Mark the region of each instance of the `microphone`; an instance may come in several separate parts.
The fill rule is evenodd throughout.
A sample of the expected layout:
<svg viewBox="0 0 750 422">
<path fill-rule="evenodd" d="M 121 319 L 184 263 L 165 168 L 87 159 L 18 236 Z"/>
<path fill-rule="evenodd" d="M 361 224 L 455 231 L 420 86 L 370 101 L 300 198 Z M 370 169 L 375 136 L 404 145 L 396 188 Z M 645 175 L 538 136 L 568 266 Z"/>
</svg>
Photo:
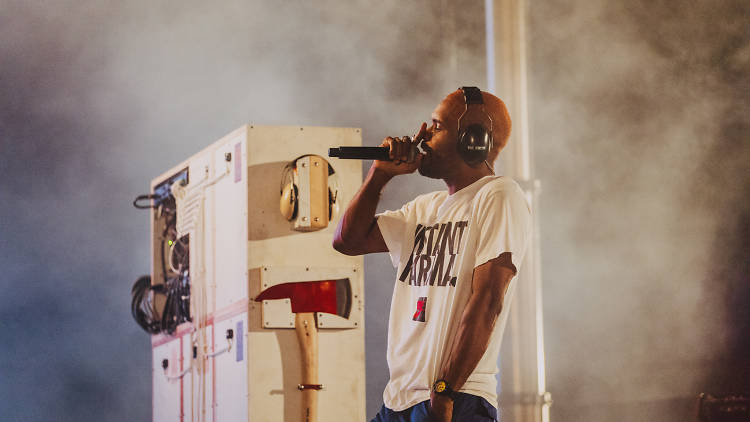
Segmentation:
<svg viewBox="0 0 750 422">
<path fill-rule="evenodd" d="M 380 160 L 383 161 L 392 161 L 389 157 L 389 147 L 384 147 L 340 146 L 341 147 L 329 148 L 328 155 L 330 157 L 336 157 L 342 159 Z"/>
</svg>

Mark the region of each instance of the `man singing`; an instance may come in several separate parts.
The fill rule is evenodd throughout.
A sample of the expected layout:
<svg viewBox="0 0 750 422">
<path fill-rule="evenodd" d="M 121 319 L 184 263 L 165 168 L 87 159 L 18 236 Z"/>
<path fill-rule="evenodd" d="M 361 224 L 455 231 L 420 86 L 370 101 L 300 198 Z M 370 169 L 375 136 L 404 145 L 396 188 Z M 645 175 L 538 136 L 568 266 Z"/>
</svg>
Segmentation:
<svg viewBox="0 0 750 422">
<path fill-rule="evenodd" d="M 389 148 L 391 161 L 374 161 L 363 184 L 350 203 L 337 228 L 333 243 L 335 249 L 348 256 L 387 251 L 397 269 L 389 322 L 387 357 L 391 377 L 383 394 L 383 406 L 372 422 L 473 421 L 498 420 L 496 388 L 497 358 L 510 303 L 515 287 L 515 278 L 529 241 L 531 226 L 530 209 L 518 184 L 510 178 L 494 175 L 492 164 L 508 141 L 511 123 L 506 107 L 500 99 L 475 87 L 464 87 L 448 95 L 432 113 L 432 125 L 423 122 L 415 138 L 386 138 L 381 145 Z M 448 189 L 418 196 L 398 210 L 375 215 L 381 190 L 394 176 L 412 173 L 416 170 L 425 177 L 443 179 Z"/>
</svg>

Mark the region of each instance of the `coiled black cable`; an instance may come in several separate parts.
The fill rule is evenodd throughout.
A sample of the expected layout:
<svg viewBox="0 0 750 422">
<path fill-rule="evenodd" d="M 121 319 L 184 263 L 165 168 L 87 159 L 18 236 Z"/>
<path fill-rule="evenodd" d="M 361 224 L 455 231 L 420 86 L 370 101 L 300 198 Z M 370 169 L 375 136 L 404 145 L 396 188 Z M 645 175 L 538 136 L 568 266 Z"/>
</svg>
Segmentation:
<svg viewBox="0 0 750 422">
<path fill-rule="evenodd" d="M 146 275 L 137 279 L 132 288 L 131 293 L 131 313 L 135 321 L 147 332 L 151 334 L 155 334 L 161 332 L 161 320 L 156 309 L 155 309 L 152 291 L 160 293 L 164 285 L 151 286 L 151 277 Z"/>
<path fill-rule="evenodd" d="M 168 190 L 165 192 L 139 195 L 132 204 L 138 209 L 155 209 L 153 216 L 163 227 L 160 238 L 159 265 L 161 269 L 161 279 L 152 285 L 151 276 L 143 276 L 137 279 L 131 291 L 131 313 L 135 321 L 147 332 L 151 334 L 165 333 L 173 334 L 181 323 L 192 321 L 190 314 L 189 240 L 187 236 L 177 238 L 176 223 L 176 206 L 174 198 Z M 170 257 L 165 256 L 169 245 Z M 163 304 L 163 308 L 157 309 L 157 304 Z M 153 199 L 154 203 L 144 203 Z"/>
<path fill-rule="evenodd" d="M 190 314 L 190 284 L 186 271 L 178 277 L 169 278 L 165 284 L 151 285 L 151 276 L 143 276 L 136 280 L 132 289 L 131 312 L 134 319 L 145 331 L 151 334 L 157 334 L 163 332 L 173 335 L 178 326 L 184 322 L 192 321 Z M 157 295 L 164 296 L 164 307 L 161 314 L 157 311 L 154 302 Z"/>
</svg>

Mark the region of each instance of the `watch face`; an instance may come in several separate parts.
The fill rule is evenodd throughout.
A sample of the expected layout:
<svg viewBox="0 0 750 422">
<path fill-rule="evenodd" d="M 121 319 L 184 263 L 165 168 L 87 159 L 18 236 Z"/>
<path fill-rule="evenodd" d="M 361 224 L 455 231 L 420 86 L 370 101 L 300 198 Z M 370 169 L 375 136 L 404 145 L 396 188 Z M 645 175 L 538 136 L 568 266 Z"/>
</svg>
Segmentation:
<svg viewBox="0 0 750 422">
<path fill-rule="evenodd" d="M 437 381 L 435 385 L 435 392 L 438 393 L 445 391 L 446 387 L 446 383 L 443 381 Z"/>
</svg>

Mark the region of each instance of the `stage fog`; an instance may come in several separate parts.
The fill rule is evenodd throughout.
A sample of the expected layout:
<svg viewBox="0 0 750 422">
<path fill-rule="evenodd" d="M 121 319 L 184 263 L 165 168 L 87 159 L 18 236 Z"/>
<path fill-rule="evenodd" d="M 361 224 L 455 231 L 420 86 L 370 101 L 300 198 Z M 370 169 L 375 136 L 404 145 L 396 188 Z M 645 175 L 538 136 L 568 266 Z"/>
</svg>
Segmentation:
<svg viewBox="0 0 750 422">
<path fill-rule="evenodd" d="M 0 412 L 5 420 L 149 420 L 151 416 L 151 343 L 130 316 L 130 288 L 137 277 L 149 272 L 149 217 L 130 205 L 136 195 L 146 192 L 153 178 L 242 124 L 361 127 L 364 145 L 377 146 L 385 136 L 413 134 L 445 95 L 463 85 L 488 86 L 485 1 L 347 2 L 327 1 L 127 2 L 66 1 L 48 4 L 0 0 L 0 344 Z M 749 247 L 750 134 L 750 6 L 743 1 L 672 3 L 555 0 L 528 3 L 527 39 L 530 137 L 533 145 L 533 168 L 542 188 L 538 205 L 542 261 L 547 391 L 552 393 L 551 421 L 685 421 L 695 417 L 697 394 L 750 391 Z M 365 294 L 367 417 L 376 415 L 387 380 L 386 328 L 395 271 L 386 253 L 365 258 Z M 386 187 L 379 210 L 395 209 L 418 194 L 445 188 L 441 182 L 410 174 Z"/>
</svg>

